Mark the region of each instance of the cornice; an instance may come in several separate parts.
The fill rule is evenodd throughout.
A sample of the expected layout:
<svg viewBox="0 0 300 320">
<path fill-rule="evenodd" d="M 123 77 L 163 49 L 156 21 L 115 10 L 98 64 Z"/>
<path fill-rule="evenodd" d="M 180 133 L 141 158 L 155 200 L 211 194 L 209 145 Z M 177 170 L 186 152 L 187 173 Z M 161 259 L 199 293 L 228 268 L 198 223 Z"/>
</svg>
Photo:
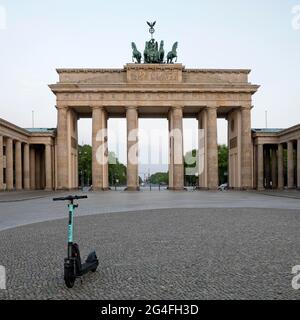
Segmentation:
<svg viewBox="0 0 300 320">
<path fill-rule="evenodd" d="M 240 73 L 244 74 L 248 74 L 252 71 L 249 69 L 186 69 L 182 72 L 191 73 L 210 73 L 214 74 L 219 73 L 239 74 Z"/>
<path fill-rule="evenodd" d="M 128 64 L 124 66 L 124 70 L 126 71 L 131 70 L 177 70 L 181 71 L 185 69 L 185 67 L 181 64 Z"/>
<path fill-rule="evenodd" d="M 123 69 L 118 69 L 108 68 L 104 69 L 86 68 L 65 68 L 63 69 L 56 69 L 56 70 L 58 74 L 67 73 L 121 73 L 126 71 Z"/>
<path fill-rule="evenodd" d="M 183 85 L 185 84 L 177 85 L 172 84 L 162 85 L 156 86 L 152 84 L 147 84 L 139 86 L 135 85 L 122 84 L 116 85 L 112 85 L 108 86 L 104 84 L 93 84 L 95 85 L 87 84 L 83 84 L 59 83 L 60 84 L 49 85 L 50 89 L 55 93 L 153 93 L 187 93 L 214 92 L 218 93 L 222 92 L 227 93 L 231 92 L 234 93 L 254 93 L 258 90 L 259 86 L 250 84 L 242 85 L 224 84 L 220 85 L 210 84 L 203 84 Z"/>
<path fill-rule="evenodd" d="M 142 69 L 149 70 L 181 70 L 185 73 L 209 73 L 214 74 L 219 73 L 238 74 L 240 73 L 245 74 L 249 74 L 251 71 L 251 69 L 203 69 L 191 68 L 187 69 L 181 64 L 128 64 L 121 68 L 60 68 L 56 69 L 58 74 L 67 73 L 119 73 L 126 72 L 129 70 L 144 70 Z"/>
<path fill-rule="evenodd" d="M 15 131 L 26 136 L 30 136 L 30 132 L 7 121 L 1 118 L 0 119 L 0 126 L 4 127 L 10 130 Z"/>
<path fill-rule="evenodd" d="M 55 137 L 56 133 L 56 129 L 54 132 L 31 132 L 23 128 L 17 126 L 1 118 L 0 119 L 0 130 L 1 132 L 1 127 L 11 130 L 15 132 L 23 135 L 27 137 L 37 137 L 41 136 L 46 137 Z"/>
</svg>

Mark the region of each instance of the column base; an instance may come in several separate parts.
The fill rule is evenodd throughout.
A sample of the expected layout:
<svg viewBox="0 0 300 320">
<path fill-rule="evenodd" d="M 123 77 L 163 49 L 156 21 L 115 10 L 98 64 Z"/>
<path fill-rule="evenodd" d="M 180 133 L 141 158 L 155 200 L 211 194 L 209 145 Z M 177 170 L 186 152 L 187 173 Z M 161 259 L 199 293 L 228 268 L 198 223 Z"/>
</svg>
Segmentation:
<svg viewBox="0 0 300 320">
<path fill-rule="evenodd" d="M 53 188 L 45 188 L 44 191 L 53 191 Z M 28 188 L 27 190 L 29 190 Z M 25 188 L 25 190 L 26 190 L 26 189 Z"/>
<path fill-rule="evenodd" d="M 187 189 L 183 187 L 169 187 L 168 190 L 173 191 L 187 191 Z"/>
<path fill-rule="evenodd" d="M 140 187 L 126 187 L 124 191 L 131 191 L 129 192 L 136 191 L 140 191 Z"/>
<path fill-rule="evenodd" d="M 254 188 L 252 187 L 242 187 L 238 188 L 234 188 L 237 190 L 243 191 L 247 191 L 254 190 Z"/>
<path fill-rule="evenodd" d="M 197 190 L 202 191 L 206 191 L 210 190 L 206 187 L 197 186 L 196 189 Z"/>
<path fill-rule="evenodd" d="M 111 189 L 109 188 L 100 188 L 96 187 L 98 188 L 93 188 L 92 191 L 99 192 L 109 191 Z"/>
</svg>

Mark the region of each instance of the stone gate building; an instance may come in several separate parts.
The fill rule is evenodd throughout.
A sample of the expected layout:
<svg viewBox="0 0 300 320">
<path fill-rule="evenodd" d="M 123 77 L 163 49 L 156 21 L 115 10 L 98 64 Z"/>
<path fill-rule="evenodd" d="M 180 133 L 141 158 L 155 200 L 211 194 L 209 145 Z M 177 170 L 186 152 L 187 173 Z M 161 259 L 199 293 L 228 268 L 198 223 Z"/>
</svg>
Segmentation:
<svg viewBox="0 0 300 320">
<path fill-rule="evenodd" d="M 1 119 L 0 124 L 0 190 L 43 189 L 78 189 L 78 138 L 77 121 L 81 118 L 92 118 L 92 151 L 93 190 L 105 190 L 109 189 L 107 160 L 108 155 L 107 144 L 108 137 L 106 131 L 108 118 L 123 117 L 127 119 L 127 148 L 128 152 L 127 175 L 127 190 L 139 190 L 138 167 L 138 149 L 138 118 L 167 118 L 169 125 L 169 189 L 181 191 L 184 187 L 183 136 L 171 134 L 176 130 L 182 133 L 183 118 L 194 118 L 198 120 L 199 128 L 203 134 L 199 135 L 199 163 L 201 168 L 198 181 L 200 189 L 217 189 L 218 183 L 217 118 L 224 118 L 228 121 L 229 173 L 229 187 L 236 189 L 293 188 L 300 187 L 300 125 L 284 130 L 269 130 L 251 129 L 252 96 L 259 87 L 248 82 L 249 70 L 228 70 L 186 69 L 182 64 L 127 64 L 123 69 L 58 69 L 59 81 L 50 87 L 57 99 L 58 120 L 56 129 L 23 129 Z M 129 151 L 134 150 L 136 161 L 130 161 Z M 287 152 L 287 162 L 283 161 Z"/>
</svg>

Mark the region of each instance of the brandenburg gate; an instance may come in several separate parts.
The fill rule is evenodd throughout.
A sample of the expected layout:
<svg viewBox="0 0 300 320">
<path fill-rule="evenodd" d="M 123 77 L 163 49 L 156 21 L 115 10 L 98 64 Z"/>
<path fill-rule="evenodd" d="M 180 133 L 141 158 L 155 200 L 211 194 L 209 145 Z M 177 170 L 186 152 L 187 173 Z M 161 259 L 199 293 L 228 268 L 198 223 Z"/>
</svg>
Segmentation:
<svg viewBox="0 0 300 320">
<path fill-rule="evenodd" d="M 197 118 L 202 133 L 199 137 L 200 162 L 199 181 L 199 188 L 208 189 L 217 189 L 218 183 L 217 117 L 228 120 L 228 138 L 230 151 L 229 160 L 229 182 L 231 188 L 253 189 L 253 149 L 251 133 L 251 120 L 252 96 L 259 87 L 248 82 L 249 70 L 226 70 L 186 69 L 182 64 L 172 63 L 150 63 L 146 64 L 130 63 L 122 69 L 58 69 L 59 82 L 50 86 L 57 98 L 57 109 L 58 113 L 56 162 L 57 170 L 57 189 L 70 189 L 78 187 L 77 148 L 77 119 L 82 118 L 92 118 L 92 144 L 93 154 L 92 165 L 94 190 L 105 190 L 109 188 L 108 177 L 107 122 L 109 118 L 127 117 L 127 190 L 139 190 L 138 167 L 138 118 L 167 118 L 169 125 L 169 189 L 181 191 L 184 187 L 184 170 L 182 128 L 183 118 Z M 182 134 L 171 134 L 175 131 Z"/>
<path fill-rule="evenodd" d="M 78 174 L 77 143 L 78 137 L 77 122 L 78 118 L 92 118 L 92 180 L 94 190 L 105 190 L 109 188 L 108 175 L 107 122 L 109 117 L 126 117 L 127 123 L 127 190 L 132 191 L 139 190 L 138 163 L 138 119 L 143 117 L 154 118 L 167 118 L 169 125 L 169 190 L 184 190 L 183 129 L 183 117 L 197 118 L 199 125 L 199 149 L 197 162 L 199 179 L 199 188 L 208 189 L 217 189 L 218 182 L 217 117 L 228 119 L 228 137 L 230 150 L 229 161 L 229 175 L 230 187 L 244 189 L 253 188 L 253 149 L 251 131 L 251 120 L 252 96 L 259 87 L 248 82 L 249 70 L 221 70 L 187 69 L 181 64 L 172 62 L 177 58 L 177 41 L 165 58 L 164 41 L 160 41 L 160 47 L 153 37 L 155 23 L 146 22 L 150 28 L 151 39 L 146 42 L 142 64 L 142 55 L 133 41 L 132 46 L 134 63 L 129 63 L 122 69 L 58 69 L 59 82 L 50 86 L 57 99 L 58 118 L 56 146 L 56 189 L 70 189 L 78 187 Z"/>
</svg>

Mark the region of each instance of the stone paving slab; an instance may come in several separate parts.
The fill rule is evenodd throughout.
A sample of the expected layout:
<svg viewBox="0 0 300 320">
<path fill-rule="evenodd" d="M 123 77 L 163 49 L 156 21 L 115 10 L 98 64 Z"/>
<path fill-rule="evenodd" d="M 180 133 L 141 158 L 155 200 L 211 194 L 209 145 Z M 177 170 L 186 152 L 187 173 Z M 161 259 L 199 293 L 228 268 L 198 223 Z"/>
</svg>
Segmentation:
<svg viewBox="0 0 300 320">
<path fill-rule="evenodd" d="M 18 191 L 4 192 L 0 192 L 0 203 L 18 202 L 31 200 L 48 197 L 53 195 L 54 191 L 35 190 L 33 191 Z M 56 191 L 55 194 L 63 193 L 65 192 L 60 192 Z"/>
<path fill-rule="evenodd" d="M 76 217 L 75 237 L 79 240 L 82 256 L 86 256 L 91 248 L 95 248 L 100 260 L 100 267 L 96 273 L 85 276 L 82 284 L 78 281 L 73 290 L 66 289 L 63 282 L 63 259 L 66 254 L 66 239 L 67 219 L 34 224 L 7 230 L 0 232 L 0 265 L 6 266 L 8 275 L 7 290 L 0 290 L 0 299 L 234 299 L 300 299 L 300 292 L 291 288 L 292 267 L 300 264 L 300 215 L 298 210 L 254 208 L 204 208 L 190 209 L 176 208 L 178 209 L 145 210 L 139 211 Z"/>
<path fill-rule="evenodd" d="M 230 191 L 226 192 L 198 191 L 190 192 L 186 191 L 182 192 L 163 191 L 123 192 L 119 191 L 99 192 L 86 192 L 74 191 L 72 192 L 57 193 L 53 192 L 39 198 L 25 201 L 20 201 L 4 203 L 0 203 L 0 231 L 6 229 L 18 226 L 39 222 L 53 220 L 66 217 L 66 203 L 60 202 L 53 202 L 52 197 L 66 195 L 70 193 L 75 194 L 87 194 L 89 199 L 80 201 L 80 205 L 76 213 L 78 216 L 118 212 L 135 211 L 157 209 L 182 208 L 268 208 L 297 209 L 300 211 L 300 199 L 277 196 L 269 196 L 261 193 L 253 192 L 242 192 Z M 41 196 L 38 191 L 37 195 Z"/>
</svg>

